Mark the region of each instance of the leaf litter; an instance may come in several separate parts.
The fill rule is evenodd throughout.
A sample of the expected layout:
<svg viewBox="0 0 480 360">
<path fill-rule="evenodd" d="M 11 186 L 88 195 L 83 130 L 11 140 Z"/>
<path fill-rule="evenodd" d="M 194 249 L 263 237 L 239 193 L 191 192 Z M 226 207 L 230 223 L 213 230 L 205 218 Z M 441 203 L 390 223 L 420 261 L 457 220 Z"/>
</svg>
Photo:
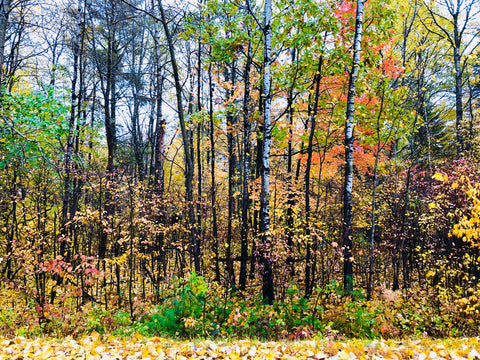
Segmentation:
<svg viewBox="0 0 480 360">
<path fill-rule="evenodd" d="M 142 359 L 146 360 L 167 359 L 183 360 L 188 359 L 299 359 L 341 360 L 362 359 L 380 360 L 385 359 L 414 359 L 418 360 L 437 359 L 461 360 L 459 359 L 480 360 L 480 338 L 442 339 L 433 340 L 429 339 L 395 341 L 391 340 L 349 340 L 341 341 L 319 340 L 309 340 L 290 342 L 260 342 L 252 340 L 218 341 L 181 341 L 155 337 L 146 339 L 139 334 L 127 339 L 94 333 L 89 336 L 76 340 L 72 338 L 58 339 L 45 338 L 31 339 L 22 337 L 0 340 L 0 360 L 40 359 L 71 360 L 75 359 L 116 360 L 127 360 Z"/>
</svg>

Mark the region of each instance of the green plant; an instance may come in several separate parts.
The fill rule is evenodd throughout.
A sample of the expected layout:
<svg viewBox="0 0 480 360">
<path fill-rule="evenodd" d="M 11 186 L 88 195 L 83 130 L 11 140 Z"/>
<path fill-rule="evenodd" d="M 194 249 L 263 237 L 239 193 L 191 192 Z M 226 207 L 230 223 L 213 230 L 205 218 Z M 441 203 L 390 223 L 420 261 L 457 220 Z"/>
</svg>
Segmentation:
<svg viewBox="0 0 480 360">
<path fill-rule="evenodd" d="M 203 277 L 199 276 L 193 271 L 185 281 L 179 280 L 178 284 L 174 290 L 173 296 L 165 301 L 162 305 L 158 306 L 155 313 L 151 314 L 149 318 L 145 321 L 147 327 L 152 333 L 159 334 L 167 334 L 177 336 L 188 336 L 202 333 L 202 328 L 204 324 L 206 303 L 206 297 L 208 286 Z"/>
</svg>

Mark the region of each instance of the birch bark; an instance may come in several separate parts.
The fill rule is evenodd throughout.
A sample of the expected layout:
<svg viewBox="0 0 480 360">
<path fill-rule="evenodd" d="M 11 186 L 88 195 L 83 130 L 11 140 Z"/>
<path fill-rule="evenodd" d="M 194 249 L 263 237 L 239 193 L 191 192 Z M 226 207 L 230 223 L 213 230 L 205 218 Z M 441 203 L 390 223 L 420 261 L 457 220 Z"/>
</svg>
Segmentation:
<svg viewBox="0 0 480 360">
<path fill-rule="evenodd" d="M 356 21 L 353 49 L 353 62 L 349 80 L 345 130 L 345 173 L 344 196 L 343 213 L 344 211 L 343 238 L 344 276 L 344 292 L 350 295 L 353 291 L 353 277 L 352 230 L 352 200 L 353 178 L 353 151 L 354 139 L 353 135 L 354 121 L 354 110 L 356 87 L 356 83 L 360 61 L 361 41 L 363 29 L 363 20 L 364 0 L 357 0 Z"/>
</svg>

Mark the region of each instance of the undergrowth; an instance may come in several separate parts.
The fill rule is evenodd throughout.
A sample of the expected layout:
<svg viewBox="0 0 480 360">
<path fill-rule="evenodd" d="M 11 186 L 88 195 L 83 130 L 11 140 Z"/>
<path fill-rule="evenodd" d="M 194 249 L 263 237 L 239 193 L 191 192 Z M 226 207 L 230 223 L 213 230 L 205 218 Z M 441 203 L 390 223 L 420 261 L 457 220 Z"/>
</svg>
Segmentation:
<svg viewBox="0 0 480 360">
<path fill-rule="evenodd" d="M 207 283 L 204 278 L 193 273 L 186 279 L 177 279 L 163 295 L 161 302 L 155 305 L 137 300 L 132 313 L 121 307 L 106 309 L 100 304 L 91 302 L 81 305 L 77 299 L 68 299 L 57 306 L 46 305 L 42 310 L 43 318 L 38 317 L 39 309 L 34 303 L 26 301 L 23 305 L 10 306 L 6 300 L 0 308 L 0 335 L 9 337 L 18 336 L 34 337 L 44 335 L 60 337 L 67 336 L 79 337 L 94 332 L 125 336 L 140 334 L 147 336 L 166 336 L 178 338 L 229 338 L 288 339 L 292 340 L 320 336 L 331 338 L 400 338 L 414 336 L 442 337 L 477 336 L 480 322 L 478 307 L 479 291 L 469 289 L 457 293 L 429 295 L 424 289 L 413 289 L 403 293 L 377 288 L 374 299 L 367 302 L 359 291 L 355 297 L 345 297 L 337 284 L 333 283 L 323 288 L 317 288 L 310 298 L 303 297 L 298 288 L 292 285 L 286 289 L 284 299 L 271 305 L 262 304 L 259 290 L 254 297 L 228 290 L 216 283 Z M 448 296 L 448 301 L 442 301 L 442 296 Z"/>
</svg>

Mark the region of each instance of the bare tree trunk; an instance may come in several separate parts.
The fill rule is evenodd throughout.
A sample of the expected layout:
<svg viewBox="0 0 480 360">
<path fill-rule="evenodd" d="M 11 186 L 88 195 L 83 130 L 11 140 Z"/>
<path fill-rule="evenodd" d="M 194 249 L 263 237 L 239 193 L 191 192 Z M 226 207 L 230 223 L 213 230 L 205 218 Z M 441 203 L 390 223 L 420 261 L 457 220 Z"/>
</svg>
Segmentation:
<svg viewBox="0 0 480 360">
<path fill-rule="evenodd" d="M 463 128 L 463 83 L 462 79 L 463 77 L 463 73 L 461 63 L 460 47 L 461 45 L 461 36 L 459 35 L 458 22 L 457 24 L 458 17 L 458 13 L 457 16 L 454 16 L 454 43 L 455 41 L 454 50 L 454 58 L 455 80 L 455 97 L 456 117 L 456 121 L 455 125 L 456 129 L 457 149 L 457 156 L 460 157 L 465 149 L 464 147 Z"/>
<path fill-rule="evenodd" d="M 202 211 L 203 204 L 202 197 L 203 182 L 202 165 L 202 152 L 201 148 L 203 135 L 203 121 L 199 121 L 197 125 L 197 170 L 198 174 L 197 185 L 197 194 L 198 198 L 196 211 L 197 212 L 198 241 L 200 247 L 204 240 L 204 231 L 202 225 L 203 216 Z M 198 37 L 197 60 L 197 111 L 201 113 L 202 109 L 201 95 L 202 89 L 202 35 L 200 30 Z M 199 21 L 201 27 L 203 18 L 201 4 L 203 0 L 199 0 Z"/>
<path fill-rule="evenodd" d="M 353 50 L 353 61 L 352 68 L 350 72 L 347 103 L 345 131 L 345 177 L 343 206 L 344 218 L 343 231 L 344 285 L 344 289 L 345 293 L 351 295 L 353 291 L 353 258 L 352 249 L 353 245 L 352 238 L 353 234 L 352 227 L 352 199 L 353 177 L 353 148 L 354 140 L 353 136 L 354 118 L 354 106 L 355 100 L 356 82 L 360 60 L 361 42 L 363 27 L 363 20 L 364 0 L 357 0 L 356 23 Z"/>
<path fill-rule="evenodd" d="M 271 53 L 271 43 L 272 37 L 271 28 L 272 0 L 266 0 L 264 9 L 265 21 L 263 30 L 265 39 L 264 62 L 264 79 L 263 83 L 264 93 L 264 113 L 263 136 L 263 147 L 262 158 L 261 181 L 260 210 L 260 234 L 262 241 L 260 251 L 263 268 L 262 274 L 263 282 L 262 287 L 263 299 L 264 303 L 273 304 L 274 300 L 274 288 L 271 249 L 271 244 L 269 206 L 270 161 L 271 135 L 271 103 L 272 99 L 271 90 L 271 66 L 272 62 Z"/>
<path fill-rule="evenodd" d="M 468 37 L 473 37 L 464 46 L 463 42 L 464 36 L 471 30 L 475 29 L 475 23 L 479 16 L 480 11 L 474 6 L 478 4 L 478 0 L 445 0 L 437 3 L 433 2 L 428 4 L 424 3 L 432 21 L 421 21 L 428 31 L 448 41 L 453 49 L 453 57 L 455 77 L 455 99 L 456 119 L 455 126 L 456 130 L 457 152 L 457 157 L 462 157 L 465 150 L 465 142 L 463 126 L 463 73 L 467 62 L 462 63 L 462 57 L 466 55 L 466 50 L 478 34 L 478 30 L 474 30 L 475 35 L 468 34 Z M 438 5 L 442 8 L 438 13 L 434 9 L 434 4 Z M 479 45 L 475 45 L 471 50 L 473 51 Z"/>
<path fill-rule="evenodd" d="M 368 281 L 367 279 L 367 300 L 370 300 L 372 296 L 373 280 L 374 257 L 375 243 L 376 219 L 376 197 L 378 181 L 378 169 L 380 153 L 382 149 L 381 138 L 380 132 L 381 132 L 380 120 L 383 112 L 384 106 L 385 90 L 385 86 L 382 82 L 382 94 L 380 108 L 377 118 L 376 126 L 377 138 L 377 147 L 375 155 L 373 186 L 372 187 L 372 198 L 371 221 L 370 243 L 369 256 Z"/>
<path fill-rule="evenodd" d="M 255 173 L 255 179 L 258 179 L 260 177 L 262 164 L 263 142 L 261 135 L 263 130 L 263 126 L 259 123 L 257 130 L 256 152 Z M 255 237 L 252 242 L 252 246 L 250 263 L 249 278 L 254 280 L 255 276 L 255 271 L 257 259 L 257 241 Z M 255 209 L 253 213 L 253 230 L 257 235 L 259 232 L 259 218 L 260 210 Z M 262 97 L 260 95 L 259 108 L 259 114 L 263 111 Z M 264 93 L 263 92 L 263 88 L 260 89 L 260 94 Z"/>
<path fill-rule="evenodd" d="M 140 101 L 138 97 L 139 90 L 137 85 L 132 86 L 133 96 L 133 113 L 131 118 L 132 122 L 132 133 L 133 147 L 136 165 L 137 174 L 140 181 L 143 181 L 144 177 L 143 155 L 141 149 L 142 135 L 140 129 Z"/>
<path fill-rule="evenodd" d="M 469 77 L 468 81 L 468 85 L 469 97 L 467 102 L 468 106 L 469 117 L 468 138 L 468 144 L 467 148 L 471 153 L 474 149 L 474 127 L 475 117 L 473 107 L 472 99 L 474 96 L 472 93 L 473 91 L 471 83 Z"/>
<path fill-rule="evenodd" d="M 64 156 L 64 168 L 65 172 L 64 181 L 64 189 L 62 209 L 61 227 L 62 239 L 60 245 L 60 255 L 66 257 L 68 262 L 68 231 L 66 225 L 70 219 L 69 212 L 73 195 L 73 186 L 71 177 L 72 169 L 72 157 L 75 143 L 76 115 L 76 109 L 79 104 L 77 102 L 78 97 L 77 84 L 80 57 L 81 39 L 82 33 L 81 29 L 82 11 L 81 1 L 78 0 L 77 6 L 76 33 L 73 42 L 73 70 L 71 88 L 71 101 L 68 137 L 67 138 Z"/>
<path fill-rule="evenodd" d="M 289 89 L 288 96 L 288 110 L 289 130 L 289 134 L 287 156 L 288 189 L 287 218 L 286 223 L 287 227 L 286 231 L 287 241 L 287 256 L 286 260 L 287 270 L 292 278 L 295 275 L 294 258 L 293 254 L 294 250 L 293 236 L 294 236 L 293 230 L 294 224 L 293 210 L 295 203 L 295 195 L 293 189 L 294 184 L 293 169 L 293 137 L 294 115 L 293 101 L 294 83 L 292 83 L 292 87 Z M 292 66 L 295 61 L 297 52 L 294 46 L 291 50 L 291 56 Z"/>
<path fill-rule="evenodd" d="M 228 159 L 228 214 L 226 252 L 226 268 L 229 284 L 232 288 L 235 288 L 235 278 L 232 254 L 232 236 L 235 208 L 235 198 L 233 196 L 236 184 L 236 166 L 235 141 L 234 133 L 236 130 L 235 114 L 232 113 L 231 109 L 227 109 L 227 137 Z M 229 64 L 230 69 L 225 69 L 225 79 L 226 83 L 232 82 L 232 90 L 227 90 L 226 94 L 227 108 L 232 107 L 231 103 L 233 94 L 233 88 L 235 85 L 235 73 L 236 69 L 234 59 L 231 64 Z"/>
<path fill-rule="evenodd" d="M 315 87 L 315 99 L 313 104 L 310 104 L 310 110 L 309 108 L 310 117 L 309 121 L 311 125 L 307 150 L 307 159 L 305 177 L 305 222 L 307 242 L 306 247 L 305 274 L 305 296 L 307 297 L 311 295 L 313 287 L 311 280 L 312 265 L 311 260 L 311 249 L 312 243 L 310 227 L 310 214 L 311 210 L 310 203 L 310 183 L 311 167 L 313 152 L 313 144 L 316 126 L 316 119 L 318 108 L 320 89 L 320 83 L 322 75 L 323 57 L 322 54 L 319 59 L 317 72 L 314 78 L 312 86 Z"/>
<path fill-rule="evenodd" d="M 250 133 L 251 129 L 250 118 L 250 74 L 252 62 L 252 44 L 250 40 L 248 43 L 245 63 L 244 78 L 243 120 L 243 130 L 244 128 L 243 141 L 244 152 L 243 161 L 243 182 L 242 205 L 242 216 L 241 239 L 241 259 L 239 281 L 239 286 L 240 290 L 244 291 L 246 286 L 247 276 L 248 246 L 248 234 L 249 230 L 248 217 L 248 212 L 250 200 L 249 191 L 249 183 L 250 161 L 251 157 L 250 152 Z M 249 26 L 247 26 L 248 39 L 251 39 L 251 30 Z M 247 0 L 247 7 L 251 8 L 250 0 Z"/>
<path fill-rule="evenodd" d="M 156 95 L 156 122 L 155 131 L 156 135 L 155 150 L 155 181 L 158 193 L 161 198 L 163 198 L 165 185 L 164 172 L 164 154 L 165 130 L 166 122 L 164 118 L 163 119 L 162 106 L 163 86 L 164 78 L 162 72 L 161 65 L 157 64 L 156 73 L 156 88 L 157 86 Z"/>
<path fill-rule="evenodd" d="M 216 204 L 216 194 L 215 171 L 215 145 L 214 136 L 213 101 L 213 93 L 212 70 L 212 66 L 210 62 L 208 70 L 209 80 L 209 108 L 210 136 L 211 165 L 211 196 L 212 218 L 213 247 L 215 258 L 215 281 L 220 282 L 219 256 L 218 231 L 217 219 Z"/>
<path fill-rule="evenodd" d="M 110 33 L 107 46 L 107 73 L 105 86 L 102 86 L 102 90 L 104 97 L 104 107 L 105 129 L 107 144 L 107 159 L 106 178 L 105 203 L 104 205 L 107 218 L 111 216 L 114 210 L 112 202 L 112 195 L 110 189 L 114 174 L 114 161 L 116 142 L 116 135 L 115 116 L 111 111 L 115 112 L 115 104 L 111 102 L 115 97 L 114 75 L 113 64 L 113 39 Z M 102 231 L 99 247 L 99 258 L 104 259 L 106 254 L 107 246 L 107 238 L 108 236 L 106 231 Z"/>
<path fill-rule="evenodd" d="M 164 146 L 165 138 L 165 130 L 166 122 L 163 117 L 162 106 L 164 76 L 161 61 L 160 46 L 158 40 L 158 33 L 157 24 L 155 24 L 155 65 L 156 99 L 156 113 L 155 136 L 155 160 L 154 164 L 155 170 L 155 184 L 160 204 L 158 222 L 163 225 L 165 222 L 165 212 L 163 203 L 165 186 L 164 171 L 164 166 L 165 150 Z M 157 272 L 156 285 L 158 289 L 160 276 L 163 266 L 163 274 L 166 275 L 166 259 L 164 247 L 164 241 L 165 233 L 162 231 L 156 235 L 156 248 Z M 156 296 L 159 296 L 158 291 Z"/>
<path fill-rule="evenodd" d="M 87 115 L 87 110 L 83 105 L 85 101 L 86 97 L 85 78 L 86 74 L 85 70 L 86 66 L 86 60 L 84 55 L 85 45 L 86 0 L 83 0 L 83 9 L 81 17 L 80 34 L 79 65 L 78 63 L 79 77 L 79 84 L 77 100 L 77 120 L 76 129 L 77 135 L 75 141 L 75 156 L 78 160 L 80 156 L 80 144 L 84 143 L 83 137 L 80 132 L 85 130 Z M 70 218 L 72 221 L 79 208 L 79 202 L 84 180 L 80 173 L 81 168 L 77 160 L 74 165 L 74 182 L 70 213 Z M 78 255 L 79 251 L 77 224 L 72 224 L 73 242 L 73 253 Z"/>
<path fill-rule="evenodd" d="M 6 34 L 8 24 L 8 20 L 11 8 L 11 0 L 0 0 L 0 89 L 2 86 L 4 81 L 3 76 L 4 54 L 5 50 Z M 3 92 L 0 90 L 0 94 Z"/>
<path fill-rule="evenodd" d="M 199 273 L 201 272 L 200 261 L 200 247 L 197 239 L 195 213 L 193 201 L 193 174 L 194 166 L 190 151 L 190 140 L 187 131 L 185 121 L 182 97 L 182 86 L 180 79 L 173 43 L 163 7 L 162 0 L 159 0 L 158 3 L 160 11 L 162 27 L 163 26 L 168 46 L 173 73 L 176 93 L 177 108 L 184 148 L 184 153 L 186 174 L 185 179 L 186 195 L 188 204 L 188 208 L 193 255 L 195 272 Z"/>
</svg>

